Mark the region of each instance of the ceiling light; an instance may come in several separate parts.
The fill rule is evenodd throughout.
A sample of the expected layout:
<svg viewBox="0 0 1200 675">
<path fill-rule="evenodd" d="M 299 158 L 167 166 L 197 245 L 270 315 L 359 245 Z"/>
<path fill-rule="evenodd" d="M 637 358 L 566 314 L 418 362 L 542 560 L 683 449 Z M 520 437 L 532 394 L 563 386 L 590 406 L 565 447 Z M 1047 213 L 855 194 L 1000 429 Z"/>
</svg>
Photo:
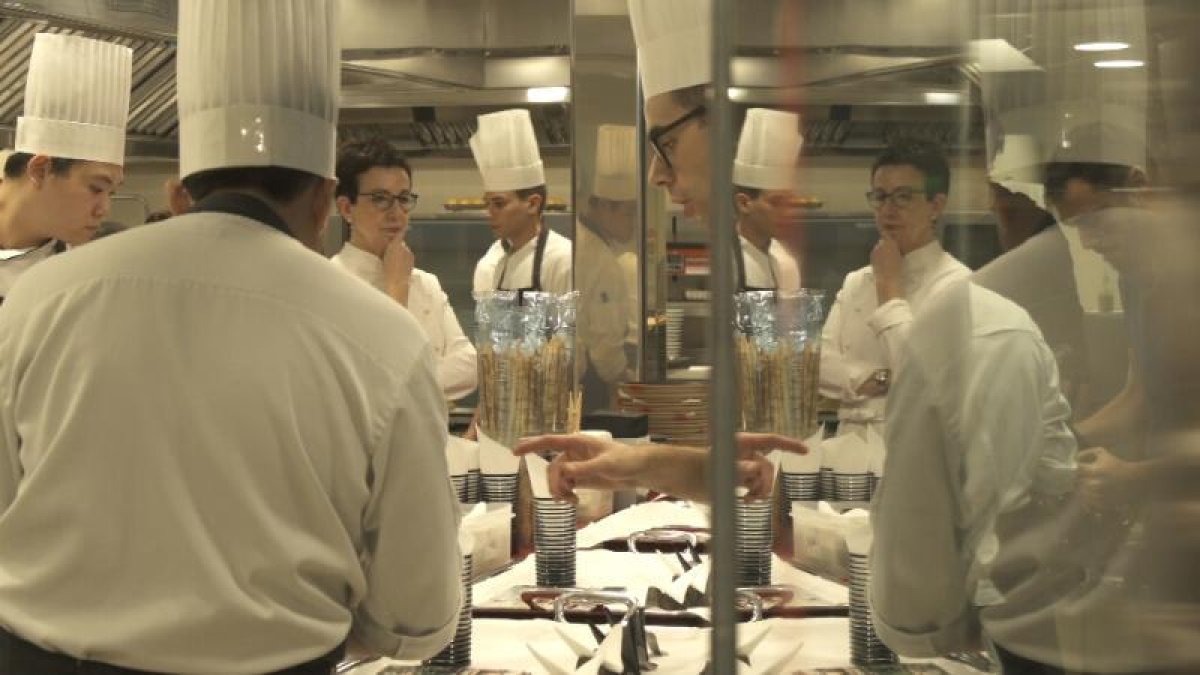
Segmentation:
<svg viewBox="0 0 1200 675">
<path fill-rule="evenodd" d="M 1117 69 L 1138 68 L 1144 66 L 1144 61 L 1140 60 L 1127 59 L 1125 60 L 1107 60 L 1095 62 L 1094 67 L 1106 69 Z"/>
<path fill-rule="evenodd" d="M 1084 52 L 1095 52 L 1118 51 L 1127 49 L 1131 46 L 1127 43 L 1115 41 L 1097 41 L 1095 42 L 1089 42 L 1074 44 L 1074 50 Z"/>
<path fill-rule="evenodd" d="M 962 97 L 960 93 L 956 92 L 946 92 L 930 91 L 924 93 L 924 99 L 927 104 L 934 105 L 958 105 L 961 101 Z"/>
<path fill-rule="evenodd" d="M 555 103 L 564 102 L 568 99 L 569 93 L 569 88 L 564 86 L 552 86 L 548 87 L 535 87 L 527 89 L 526 96 L 528 102 L 533 103 Z"/>
<path fill-rule="evenodd" d="M 737 87 L 729 87 L 727 91 L 728 98 L 732 101 L 741 101 L 745 100 L 748 94 L 747 90 L 745 88 Z"/>
</svg>

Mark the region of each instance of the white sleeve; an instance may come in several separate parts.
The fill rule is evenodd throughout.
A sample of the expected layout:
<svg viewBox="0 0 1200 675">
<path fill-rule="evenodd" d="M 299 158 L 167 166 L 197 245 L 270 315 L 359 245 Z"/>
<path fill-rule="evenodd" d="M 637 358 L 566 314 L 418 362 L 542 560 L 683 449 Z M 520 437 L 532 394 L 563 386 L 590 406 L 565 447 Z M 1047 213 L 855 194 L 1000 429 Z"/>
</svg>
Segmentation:
<svg viewBox="0 0 1200 675">
<path fill-rule="evenodd" d="M 368 593 L 354 611 L 353 635 L 375 652 L 403 659 L 423 659 L 433 656 L 452 639 L 461 602 L 457 533 L 460 516 L 456 496 L 450 483 L 444 450 L 447 438 L 444 401 L 433 372 L 428 345 L 399 395 L 400 402 L 371 460 L 371 496 L 363 515 L 363 563 Z"/>
<path fill-rule="evenodd" d="M 819 389 L 821 394 L 830 398 L 843 401 L 855 401 L 863 398 L 856 393 L 858 389 L 870 374 L 878 368 L 873 364 L 855 359 L 842 350 L 842 332 L 846 314 L 842 306 L 844 298 L 854 282 L 854 275 L 848 275 L 837 295 L 833 306 L 823 328 L 819 372 Z"/>
<path fill-rule="evenodd" d="M 994 526 L 998 514 L 1031 489 L 1047 463 L 1058 466 L 1063 458 L 1065 421 L 1054 381 L 1053 358 L 1035 333 L 1014 329 L 972 339 L 964 361 L 937 365 L 936 359 L 948 358 L 907 349 L 908 367 L 889 397 L 886 436 L 887 456 L 884 481 L 871 510 L 875 536 L 872 563 L 871 595 L 877 628 L 882 639 L 897 652 L 911 656 L 930 656 L 960 650 L 972 643 L 979 630 L 974 604 L 980 550 L 994 545 Z M 928 377 L 938 367 L 947 369 L 944 377 Z"/>
<path fill-rule="evenodd" d="M 475 390 L 477 383 L 477 352 L 470 340 L 465 335 L 450 303 L 440 284 L 435 284 L 435 297 L 438 297 L 441 308 L 442 333 L 446 342 L 439 368 L 439 379 L 445 398 L 452 401 L 465 397 Z"/>
<path fill-rule="evenodd" d="M 889 368 L 895 373 L 899 371 L 903 361 L 903 349 L 907 342 L 913 319 L 911 304 L 905 298 L 895 298 L 879 306 L 867 319 L 867 323 L 877 336 L 884 348 Z"/>
<path fill-rule="evenodd" d="M 930 388 L 937 385 L 921 360 L 917 360 L 903 378 L 897 378 L 888 398 L 885 444 L 888 449 L 883 480 L 873 500 L 871 518 L 874 535 L 871 557 L 870 598 L 873 622 L 881 639 L 892 649 L 905 656 L 928 657 L 962 649 L 979 631 L 968 587 L 968 569 L 959 546 L 958 513 L 958 478 L 947 461 L 947 455 L 962 449 L 947 446 L 947 430 Z"/>
<path fill-rule="evenodd" d="M 4 513 L 15 498 L 23 474 L 19 457 L 20 444 L 15 416 L 15 402 L 13 397 L 19 389 L 13 367 L 18 360 L 17 341 L 12 334 L 10 312 L 0 312 L 0 376 L 0 514 Z"/>
</svg>

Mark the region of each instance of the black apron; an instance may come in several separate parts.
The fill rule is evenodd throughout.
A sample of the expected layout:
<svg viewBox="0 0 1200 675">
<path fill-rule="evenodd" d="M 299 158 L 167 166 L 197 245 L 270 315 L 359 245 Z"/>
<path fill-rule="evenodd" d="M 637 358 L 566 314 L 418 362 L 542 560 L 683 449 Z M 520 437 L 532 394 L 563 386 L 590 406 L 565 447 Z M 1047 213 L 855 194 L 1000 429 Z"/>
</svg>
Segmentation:
<svg viewBox="0 0 1200 675">
<path fill-rule="evenodd" d="M 549 228 L 542 226 L 536 240 L 530 286 L 516 289 L 505 289 L 501 287 L 507 270 L 508 260 L 507 253 L 510 253 L 508 242 L 502 240 L 501 244 L 506 252 L 504 264 L 495 283 L 495 291 L 508 290 L 517 292 L 519 301 L 526 292 L 542 292 L 541 277 L 541 269 L 546 245 L 549 233 Z"/>
<path fill-rule="evenodd" d="M 208 196 L 196 203 L 189 209 L 187 213 L 222 213 L 241 216 L 251 219 L 284 233 L 291 237 L 296 238 L 281 216 L 265 202 L 259 198 L 248 194 L 233 192 L 218 192 Z"/>
<path fill-rule="evenodd" d="M 768 267 L 774 286 L 766 288 L 747 286 L 744 253 L 740 238 L 735 238 L 735 261 L 737 277 L 737 292 L 770 291 L 774 291 L 778 290 L 778 281 L 768 253 Z"/>
</svg>

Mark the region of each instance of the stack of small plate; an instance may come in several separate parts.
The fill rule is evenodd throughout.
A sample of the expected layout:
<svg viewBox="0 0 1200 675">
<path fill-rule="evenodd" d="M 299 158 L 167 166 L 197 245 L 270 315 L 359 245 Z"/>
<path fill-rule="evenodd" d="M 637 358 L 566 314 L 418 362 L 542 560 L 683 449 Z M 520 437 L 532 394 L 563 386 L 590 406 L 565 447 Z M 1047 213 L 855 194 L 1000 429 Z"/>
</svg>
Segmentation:
<svg viewBox="0 0 1200 675">
<path fill-rule="evenodd" d="M 628 383 L 620 385 L 617 396 L 622 412 L 643 413 L 648 416 L 649 434 L 667 438 L 671 443 L 703 447 L 708 445 L 709 419 L 709 386 L 707 382 L 656 384 Z"/>
<path fill-rule="evenodd" d="M 472 599 L 472 587 L 473 559 L 471 553 L 466 553 L 462 558 L 461 578 L 463 602 L 454 637 L 449 645 L 428 661 L 426 665 L 455 668 L 469 666 L 471 662 L 472 627 L 471 618 L 473 604 Z"/>
<path fill-rule="evenodd" d="M 534 502 L 534 534 L 536 577 L 537 585 L 543 587 L 574 587 L 576 580 L 576 507 L 574 503 L 538 497 Z"/>
<path fill-rule="evenodd" d="M 850 643 L 852 664 L 863 666 L 875 666 L 893 664 L 897 663 L 897 656 L 877 636 L 872 622 L 868 594 L 870 574 L 868 556 L 851 553 L 849 557 L 850 585 Z"/>
<path fill-rule="evenodd" d="M 769 500 L 739 501 L 736 513 L 736 551 L 738 587 L 766 586 L 771 584 L 772 542 L 772 510 L 773 502 Z"/>
</svg>

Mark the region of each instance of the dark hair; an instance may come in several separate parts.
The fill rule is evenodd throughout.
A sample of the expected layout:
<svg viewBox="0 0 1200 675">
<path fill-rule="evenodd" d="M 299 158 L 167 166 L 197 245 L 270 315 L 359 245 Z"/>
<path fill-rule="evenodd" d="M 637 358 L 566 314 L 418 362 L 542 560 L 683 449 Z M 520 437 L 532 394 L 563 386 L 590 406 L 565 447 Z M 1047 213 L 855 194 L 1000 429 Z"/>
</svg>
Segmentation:
<svg viewBox="0 0 1200 675">
<path fill-rule="evenodd" d="M 1102 163 L 1072 162 L 1052 162 L 1046 165 L 1043 183 L 1048 195 L 1062 194 L 1069 179 L 1080 179 L 1102 189 L 1129 187 L 1135 172 L 1133 168 L 1125 165 Z"/>
<path fill-rule="evenodd" d="M 741 186 L 735 184 L 733 191 L 735 196 L 739 193 L 745 194 L 751 199 L 757 199 L 762 195 L 763 189 Z"/>
<path fill-rule="evenodd" d="M 948 194 L 950 189 L 950 169 L 942 147 L 933 142 L 919 139 L 898 139 L 890 144 L 876 159 L 872 166 L 870 175 L 872 179 L 879 168 L 887 166 L 911 166 L 920 171 L 925 177 L 925 193 L 927 198 L 931 198 L 938 194 Z"/>
<path fill-rule="evenodd" d="M 164 209 L 151 212 L 145 217 L 144 224 L 159 222 L 170 218 L 174 215 L 169 209 Z"/>
<path fill-rule="evenodd" d="M 688 110 L 707 105 L 707 95 L 708 85 L 704 84 L 700 84 L 670 91 L 669 93 L 673 101 L 678 105 Z"/>
<path fill-rule="evenodd" d="M 336 175 L 338 182 L 335 196 L 346 197 L 352 203 L 356 201 L 359 190 L 358 180 L 361 175 L 373 168 L 399 168 L 405 171 L 411 182 L 412 176 L 412 169 L 406 158 L 396 146 L 383 138 L 377 137 L 365 140 L 348 142 L 339 147 L 336 164 Z"/>
<path fill-rule="evenodd" d="M 548 193 L 545 184 L 533 187 L 515 190 L 514 192 L 519 199 L 525 200 L 534 195 L 538 195 L 541 197 L 538 209 L 538 216 L 542 214 L 545 208 Z"/>
<path fill-rule="evenodd" d="M 18 179 L 26 172 L 29 161 L 35 156 L 31 153 L 17 152 L 9 155 L 2 170 L 6 179 Z M 67 174 L 73 165 L 81 160 L 56 157 L 50 157 L 50 173 L 61 176 Z"/>
<path fill-rule="evenodd" d="M 291 201 L 320 182 L 322 178 L 314 174 L 296 169 L 275 166 L 210 169 L 193 174 L 182 180 L 184 187 L 195 201 L 200 201 L 215 191 L 241 189 L 252 189 L 261 192 L 274 201 L 286 203 Z"/>
</svg>

